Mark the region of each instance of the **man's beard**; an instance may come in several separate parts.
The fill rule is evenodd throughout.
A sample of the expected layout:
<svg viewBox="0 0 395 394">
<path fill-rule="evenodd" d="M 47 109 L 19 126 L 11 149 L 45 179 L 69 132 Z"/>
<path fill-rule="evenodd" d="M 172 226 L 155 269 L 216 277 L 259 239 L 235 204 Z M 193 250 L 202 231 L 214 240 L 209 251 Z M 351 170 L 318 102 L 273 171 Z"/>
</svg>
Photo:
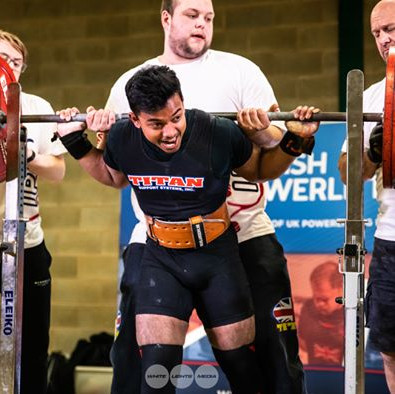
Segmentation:
<svg viewBox="0 0 395 394">
<path fill-rule="evenodd" d="M 171 40 L 170 38 L 170 46 L 172 50 L 177 56 L 188 59 L 194 59 L 199 57 L 206 53 L 210 46 L 210 43 L 205 42 L 204 46 L 200 49 L 195 49 L 191 46 L 188 44 L 187 40 L 183 39 L 184 40 Z"/>
</svg>

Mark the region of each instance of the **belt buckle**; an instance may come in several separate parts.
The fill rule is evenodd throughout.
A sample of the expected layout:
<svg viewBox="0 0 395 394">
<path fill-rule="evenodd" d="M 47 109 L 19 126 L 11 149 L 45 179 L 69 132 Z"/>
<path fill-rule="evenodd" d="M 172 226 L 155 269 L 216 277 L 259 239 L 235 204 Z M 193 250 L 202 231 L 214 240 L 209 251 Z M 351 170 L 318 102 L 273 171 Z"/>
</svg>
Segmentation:
<svg viewBox="0 0 395 394">
<path fill-rule="evenodd" d="M 156 244 L 159 244 L 159 240 L 158 239 L 155 235 L 153 227 L 155 223 L 155 218 L 151 217 L 146 217 L 146 222 L 148 226 L 147 225 L 148 235 Z"/>
</svg>

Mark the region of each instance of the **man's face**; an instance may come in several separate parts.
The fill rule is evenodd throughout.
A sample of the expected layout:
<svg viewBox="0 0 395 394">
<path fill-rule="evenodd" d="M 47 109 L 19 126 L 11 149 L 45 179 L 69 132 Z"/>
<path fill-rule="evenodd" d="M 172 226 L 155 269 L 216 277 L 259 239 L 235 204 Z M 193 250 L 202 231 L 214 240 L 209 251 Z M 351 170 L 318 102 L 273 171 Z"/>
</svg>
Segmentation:
<svg viewBox="0 0 395 394">
<path fill-rule="evenodd" d="M 186 129 L 186 123 L 184 106 L 179 94 L 174 94 L 167 102 L 164 108 L 152 114 L 141 112 L 137 117 L 135 114 L 131 113 L 130 117 L 135 126 L 142 129 L 143 134 L 150 142 L 158 147 L 166 153 L 175 153 L 180 149 L 182 138 Z"/>
<path fill-rule="evenodd" d="M 0 40 L 0 56 L 7 61 L 14 74 L 17 81 L 19 81 L 20 76 L 24 65 L 24 60 L 22 54 L 17 50 L 11 46 L 9 42 L 4 40 Z"/>
<path fill-rule="evenodd" d="M 211 45 L 213 34 L 213 24 L 214 12 L 211 0 L 177 0 L 175 3 L 175 8 L 172 16 L 165 11 L 162 16 L 162 21 L 168 40 L 169 46 L 173 53 L 181 58 L 190 59 L 194 59 L 199 57 L 205 53 Z"/>
<path fill-rule="evenodd" d="M 318 283 L 312 284 L 313 300 L 315 306 L 318 312 L 322 316 L 327 316 L 343 307 L 335 302 L 335 298 L 342 296 L 343 290 L 342 288 L 337 288 L 332 287 L 328 280 L 323 280 Z"/>
<path fill-rule="evenodd" d="M 373 10 L 371 14 L 371 31 L 375 39 L 378 50 L 382 58 L 387 61 L 389 50 L 390 47 L 395 45 L 395 1 L 385 0 L 378 3 Z"/>
</svg>

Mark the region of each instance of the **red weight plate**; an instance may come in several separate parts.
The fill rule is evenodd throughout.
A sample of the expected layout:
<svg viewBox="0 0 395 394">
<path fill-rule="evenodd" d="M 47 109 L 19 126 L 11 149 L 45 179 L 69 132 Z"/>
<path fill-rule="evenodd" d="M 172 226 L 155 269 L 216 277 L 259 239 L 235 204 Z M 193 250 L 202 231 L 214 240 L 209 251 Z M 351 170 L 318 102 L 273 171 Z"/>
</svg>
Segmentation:
<svg viewBox="0 0 395 394">
<path fill-rule="evenodd" d="M 394 144 L 395 126 L 395 58 L 395 47 L 391 47 L 389 53 L 387 61 L 385 95 L 384 113 L 383 136 L 383 182 L 383 186 L 386 188 L 391 188 L 395 187 L 394 181 L 395 181 L 394 175 L 395 167 L 394 152 L 395 148 Z"/>
<path fill-rule="evenodd" d="M 395 190 L 395 126 L 392 131 L 392 133 L 393 131 L 391 140 L 392 148 L 392 153 L 391 158 L 392 162 L 391 167 L 391 184 L 387 187 L 394 188 Z"/>
<path fill-rule="evenodd" d="M 0 110 L 4 112 L 5 114 L 7 111 L 7 97 L 8 85 L 12 82 L 16 82 L 16 80 L 12 70 L 6 61 L 0 57 Z"/>
<path fill-rule="evenodd" d="M 9 181 L 17 177 L 18 177 L 19 150 L 20 150 L 19 142 L 20 130 L 20 102 L 21 88 L 19 83 L 14 82 L 9 85 L 8 90 L 7 115 L 7 128 L 6 149 L 7 153 L 6 172 L 6 180 Z"/>
<path fill-rule="evenodd" d="M 393 116 L 393 121 L 392 134 L 387 135 L 387 140 L 385 140 L 383 135 L 383 145 L 386 145 L 388 142 L 388 145 L 392 146 L 392 150 L 390 154 L 390 158 L 389 158 L 391 165 L 390 163 L 391 171 L 389 177 L 389 182 L 388 187 L 390 188 L 394 188 L 395 190 L 395 125 L 395 104 L 392 108 Z M 395 59 L 395 51 L 393 51 L 394 55 L 393 56 Z M 393 74 L 395 73 L 394 69 L 395 65 L 393 69 Z M 395 91 L 394 94 L 395 96 Z M 383 186 L 386 187 L 388 186 Z"/>
<path fill-rule="evenodd" d="M 7 114 L 7 106 L 8 88 L 9 84 L 16 81 L 15 77 L 11 69 L 6 61 L 0 57 L 0 110 L 5 114 Z M 5 142 L 7 133 L 6 124 L 0 126 L 0 182 L 4 181 L 6 177 L 6 151 Z"/>
</svg>

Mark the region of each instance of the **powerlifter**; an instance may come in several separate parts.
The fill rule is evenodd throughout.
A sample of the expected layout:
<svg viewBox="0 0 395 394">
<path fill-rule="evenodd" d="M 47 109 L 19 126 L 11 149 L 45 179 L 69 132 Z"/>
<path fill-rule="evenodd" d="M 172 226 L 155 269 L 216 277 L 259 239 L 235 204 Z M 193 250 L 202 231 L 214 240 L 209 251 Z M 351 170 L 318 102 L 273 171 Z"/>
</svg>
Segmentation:
<svg viewBox="0 0 395 394">
<path fill-rule="evenodd" d="M 263 393 L 258 366 L 253 349 L 249 347 L 255 336 L 253 308 L 249 286 L 239 255 L 236 234 L 230 223 L 225 201 L 231 170 L 251 181 L 274 179 L 281 175 L 294 160 L 296 152 L 311 152 L 318 122 L 302 122 L 318 110 L 313 107 L 298 107 L 294 112 L 296 121 L 286 123 L 288 130 L 279 146 L 266 151 L 259 148 L 270 123 L 265 110 L 247 109 L 238 112 L 238 122 L 242 129 L 230 120 L 213 117 L 199 110 L 185 110 L 179 81 L 174 72 L 166 66 L 151 66 L 140 70 L 126 84 L 126 91 L 131 110 L 129 120 L 115 123 L 115 114 L 106 110 L 87 109 L 86 123 L 74 122 L 59 124 L 58 131 L 61 140 L 70 153 L 90 175 L 103 184 L 119 188 L 131 184 L 146 218 L 148 239 L 141 263 L 141 271 L 137 294 L 136 321 L 137 338 L 142 354 L 142 393 L 158 392 L 144 378 L 147 369 L 154 364 L 164 366 L 169 372 L 182 362 L 182 349 L 191 313 L 195 307 L 204 325 L 218 362 L 228 378 L 233 393 Z M 93 147 L 84 133 L 85 127 L 102 131 L 110 130 L 104 153 Z M 62 119 L 70 120 L 78 111 L 76 107 L 58 111 Z M 161 389 L 161 393 L 174 393 L 175 388 L 170 381 Z"/>
</svg>

